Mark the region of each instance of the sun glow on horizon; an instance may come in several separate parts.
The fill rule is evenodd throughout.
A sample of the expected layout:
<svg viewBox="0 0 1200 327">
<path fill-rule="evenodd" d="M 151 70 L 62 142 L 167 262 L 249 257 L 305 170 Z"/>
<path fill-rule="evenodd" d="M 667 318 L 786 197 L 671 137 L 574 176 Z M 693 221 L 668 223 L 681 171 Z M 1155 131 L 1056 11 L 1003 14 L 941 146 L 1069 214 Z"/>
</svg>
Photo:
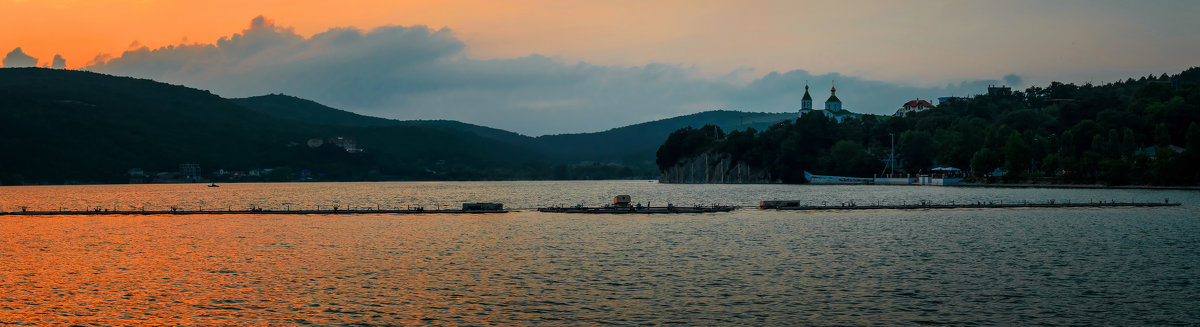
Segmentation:
<svg viewBox="0 0 1200 327">
<path fill-rule="evenodd" d="M 1175 2 L 1146 6 L 1118 2 L 1086 7 L 1068 3 L 1017 2 L 913 3 L 900 4 L 865 1 L 746 2 L 636 1 L 573 2 L 545 1 L 408 1 L 362 0 L 333 3 L 318 0 L 208 1 L 109 0 L 9 0 L 1 2 L 0 51 L 8 52 L 18 47 L 47 66 L 56 54 L 64 56 L 68 68 L 79 69 L 98 59 L 121 56 L 124 51 L 145 46 L 151 49 L 182 44 L 208 44 L 242 31 L 253 17 L 263 16 L 307 38 L 335 27 L 368 30 L 383 26 L 426 26 L 436 30 L 446 28 L 467 45 L 463 54 L 475 59 L 505 59 L 538 54 L 569 62 L 582 61 L 599 65 L 639 66 L 654 63 L 694 66 L 700 74 L 713 77 L 740 76 L 745 80 L 771 72 L 800 69 L 819 74 L 835 72 L 867 78 L 929 86 L 1014 73 L 1025 75 L 1032 84 L 1065 78 L 1079 80 L 1174 71 L 1195 65 L 1186 54 L 1200 52 L 1200 37 L 1191 32 L 1200 27 L 1188 14 L 1200 11 L 1200 2 Z"/>
</svg>

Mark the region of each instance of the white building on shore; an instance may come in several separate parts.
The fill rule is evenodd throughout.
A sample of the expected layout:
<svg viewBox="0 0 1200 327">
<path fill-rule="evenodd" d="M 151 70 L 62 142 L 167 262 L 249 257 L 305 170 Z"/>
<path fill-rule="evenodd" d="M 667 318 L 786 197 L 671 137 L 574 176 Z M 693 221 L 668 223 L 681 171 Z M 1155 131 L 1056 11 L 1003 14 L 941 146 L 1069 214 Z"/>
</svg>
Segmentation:
<svg viewBox="0 0 1200 327">
<path fill-rule="evenodd" d="M 935 106 L 927 101 L 919 99 L 915 99 L 907 102 L 899 108 L 893 116 L 901 117 L 906 116 L 911 113 L 920 112 L 931 109 L 935 108 Z"/>
</svg>

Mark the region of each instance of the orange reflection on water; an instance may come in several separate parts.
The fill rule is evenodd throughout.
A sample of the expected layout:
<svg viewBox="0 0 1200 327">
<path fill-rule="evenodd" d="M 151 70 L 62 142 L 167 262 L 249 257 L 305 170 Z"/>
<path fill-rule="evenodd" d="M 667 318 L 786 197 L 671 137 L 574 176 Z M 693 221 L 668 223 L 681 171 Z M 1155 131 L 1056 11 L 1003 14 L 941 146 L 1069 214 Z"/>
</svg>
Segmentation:
<svg viewBox="0 0 1200 327">
<path fill-rule="evenodd" d="M 102 216 L 80 217 L 0 217 L 0 256 L 5 264 L 0 277 L 0 323 L 141 325 L 166 324 L 202 325 L 312 323 L 320 324 L 367 323 L 407 324 L 449 319 L 455 323 L 478 324 L 486 322 L 484 310 L 470 304 L 462 291 L 436 285 L 457 285 L 474 288 L 471 292 L 502 295 L 511 293 L 489 282 L 481 271 L 455 271 L 455 261 L 464 261 L 463 249 L 454 250 L 453 259 L 440 256 L 437 250 L 453 245 L 440 232 L 430 233 L 416 220 L 441 219 L 431 215 L 412 218 L 389 216 L 326 217 L 322 216 Z"/>
<path fill-rule="evenodd" d="M 0 216 L 0 324 L 200 325 L 401 324 L 459 325 L 602 324 L 763 325 L 963 324 L 1194 325 L 1197 320 L 1197 277 L 1198 195 L 1189 191 L 981 189 L 869 186 L 719 185 L 666 185 L 632 181 L 586 182 L 317 183 L 201 185 L 149 185 L 0 187 L 0 211 L 19 205 L 77 208 L 96 203 L 242 207 L 254 204 L 267 208 L 336 203 L 344 207 L 494 201 L 524 209 L 539 204 L 602 203 L 613 194 L 631 194 L 638 199 L 687 201 L 728 197 L 739 204 L 761 197 L 832 199 L 868 196 L 913 200 L 930 197 L 1021 199 L 1052 196 L 1081 200 L 1100 195 L 1147 200 L 1169 197 L 1189 205 L 1164 209 L 895 211 L 798 213 L 763 209 L 699 215 L 577 216 L 524 211 L 492 215 L 372 215 L 344 216 L 222 215 L 166 216 Z"/>
</svg>

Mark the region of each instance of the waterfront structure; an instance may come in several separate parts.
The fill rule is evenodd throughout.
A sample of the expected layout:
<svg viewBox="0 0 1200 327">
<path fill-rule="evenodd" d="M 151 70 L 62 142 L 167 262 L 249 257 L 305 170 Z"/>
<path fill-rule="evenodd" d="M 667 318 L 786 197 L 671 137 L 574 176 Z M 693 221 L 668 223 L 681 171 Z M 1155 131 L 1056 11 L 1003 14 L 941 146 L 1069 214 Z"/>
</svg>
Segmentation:
<svg viewBox="0 0 1200 327">
<path fill-rule="evenodd" d="M 919 178 L 918 183 L 922 185 L 952 185 L 961 183 L 965 177 L 965 172 L 958 168 L 952 167 L 933 167 L 930 175 L 921 175 Z"/>
<path fill-rule="evenodd" d="M 921 175 L 906 175 L 900 176 L 888 174 L 886 175 L 878 175 L 870 178 L 822 175 L 816 175 L 804 170 L 805 179 L 812 184 L 863 184 L 886 185 L 952 185 L 961 183 L 965 176 L 965 172 L 960 169 L 952 167 L 934 167 L 931 174 Z"/>
<path fill-rule="evenodd" d="M 131 168 L 127 171 L 129 175 L 129 184 L 140 184 L 145 182 L 145 177 L 147 177 L 143 169 L 139 168 Z"/>
<path fill-rule="evenodd" d="M 1145 156 L 1151 159 L 1156 159 L 1157 157 L 1158 147 L 1154 146 L 1149 146 L 1136 149 L 1133 153 L 1135 156 L 1138 155 Z M 1169 145 L 1162 148 L 1169 151 L 1175 153 L 1183 153 L 1187 149 L 1174 145 Z"/>
<path fill-rule="evenodd" d="M 180 165 L 180 172 L 182 179 L 195 182 L 196 181 L 202 179 L 202 173 L 201 168 L 199 164 L 191 163 L 185 163 Z"/>
<path fill-rule="evenodd" d="M 836 87 L 831 87 L 830 92 L 830 97 L 826 100 L 824 109 L 814 110 L 812 107 L 812 98 L 809 92 L 809 87 L 806 83 L 804 97 L 803 95 L 799 116 L 812 113 L 818 113 L 834 119 L 838 122 L 842 122 L 845 118 L 851 118 L 860 119 L 863 114 L 856 113 L 843 109 L 843 103 L 836 95 Z"/>
<path fill-rule="evenodd" d="M 344 149 L 349 153 L 360 153 L 364 151 L 362 149 L 357 147 L 357 141 L 355 137 L 338 136 L 332 137 L 326 139 L 324 143 L 329 144 L 335 145 Z"/>
</svg>

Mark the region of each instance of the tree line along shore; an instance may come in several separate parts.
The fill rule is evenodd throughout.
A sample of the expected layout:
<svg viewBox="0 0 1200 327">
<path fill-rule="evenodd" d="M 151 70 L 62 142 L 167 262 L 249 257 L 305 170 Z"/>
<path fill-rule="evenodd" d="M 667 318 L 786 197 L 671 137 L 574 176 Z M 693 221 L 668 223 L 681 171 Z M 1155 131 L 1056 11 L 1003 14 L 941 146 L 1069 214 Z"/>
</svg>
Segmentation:
<svg viewBox="0 0 1200 327">
<path fill-rule="evenodd" d="M 742 170 L 738 174 L 757 177 L 746 182 L 805 183 L 804 171 L 816 174 L 870 178 L 883 172 L 894 144 L 896 163 L 894 171 L 900 174 L 927 174 L 935 166 L 959 167 L 965 171 L 968 185 L 991 184 L 1038 186 L 1196 186 L 1200 178 L 1200 116 L 1200 68 L 1192 68 L 1175 75 L 1148 76 L 1099 85 L 1053 83 L 1010 92 L 995 92 L 941 103 L 935 108 L 902 116 L 865 115 L 840 121 L 818 114 L 805 114 L 793 120 L 777 123 L 764 130 L 748 129 L 727 132 L 716 126 L 680 129 L 671 134 L 656 152 L 656 162 L 666 182 L 672 182 L 667 176 L 680 167 L 695 165 L 696 158 Z"/>
</svg>

